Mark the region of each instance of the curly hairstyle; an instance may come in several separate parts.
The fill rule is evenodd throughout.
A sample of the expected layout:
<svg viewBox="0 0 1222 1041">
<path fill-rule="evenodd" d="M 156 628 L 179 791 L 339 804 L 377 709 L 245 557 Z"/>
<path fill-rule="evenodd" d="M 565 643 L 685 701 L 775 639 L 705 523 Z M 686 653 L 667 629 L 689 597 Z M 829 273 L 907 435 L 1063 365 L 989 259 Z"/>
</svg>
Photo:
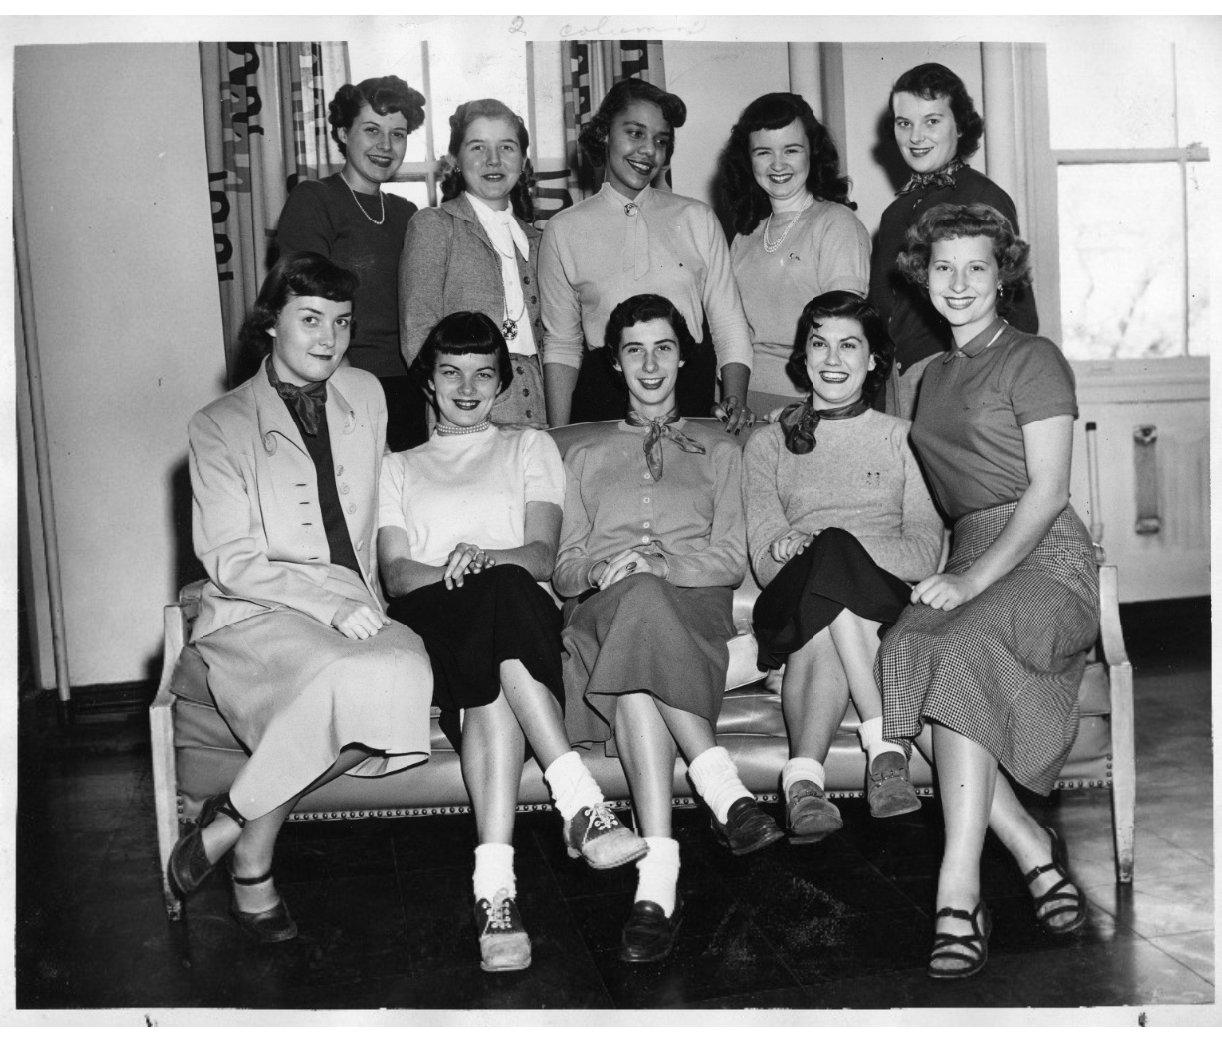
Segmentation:
<svg viewBox="0 0 1222 1041">
<path fill-rule="evenodd" d="M 800 95 L 781 92 L 761 96 L 748 105 L 732 129 L 729 141 L 722 154 L 717 187 L 723 212 L 731 214 L 735 231 L 741 235 L 750 234 L 771 211 L 769 197 L 756 180 L 752 169 L 750 135 L 761 130 L 780 130 L 797 121 L 805 130 L 810 156 L 810 164 L 806 187 L 815 198 L 847 205 L 851 209 L 856 209 L 856 203 L 849 202 L 850 180 L 840 174 L 838 151 L 830 134 L 815 116 L 809 104 Z"/>
<path fill-rule="evenodd" d="M 438 357 L 443 354 L 454 355 L 479 354 L 496 356 L 501 392 L 512 383 L 513 369 L 506 342 L 498 324 L 482 312 L 458 311 L 443 317 L 429 333 L 408 372 L 427 393 Z"/>
<path fill-rule="evenodd" d="M 896 93 L 909 93 L 926 100 L 944 97 L 948 99 L 959 136 L 956 158 L 967 160 L 977 151 L 984 131 L 984 121 L 975 108 L 974 102 L 960 77 L 948 68 L 938 63 L 926 63 L 908 70 L 895 81 L 888 101 L 890 114 L 894 120 L 894 97 Z"/>
<path fill-rule="evenodd" d="M 682 127 L 686 120 L 686 106 L 679 97 L 643 80 L 630 77 L 612 86 L 603 100 L 597 112 L 580 132 L 579 143 L 590 162 L 599 167 L 606 163 L 606 146 L 612 121 L 630 105 L 638 101 L 649 102 L 658 106 L 664 119 L 673 130 Z M 665 159 L 668 163 L 674 151 L 673 137 Z"/>
<path fill-rule="evenodd" d="M 606 326 L 605 345 L 613 357 L 617 356 L 624 330 L 637 324 L 657 320 L 669 322 L 678 343 L 681 359 L 686 359 L 697 345 L 682 314 L 668 298 L 655 294 L 639 294 L 620 302 L 611 312 Z"/>
<path fill-rule="evenodd" d="M 825 320 L 836 318 L 853 320 L 860 325 L 870 353 L 876 362 L 874 368 L 866 373 L 862 388 L 862 398 L 868 401 L 873 400 L 878 390 L 885 384 L 893 362 L 894 348 L 884 331 L 879 314 L 867 300 L 849 291 L 838 290 L 824 293 L 810 300 L 804 308 L 799 320 L 792 353 L 786 365 L 786 373 L 797 386 L 808 393 L 814 390 L 806 366 L 807 345 L 814 330 Z"/>
<path fill-rule="evenodd" d="M 897 256 L 896 267 L 910 283 L 923 286 L 928 284 L 928 271 L 933 243 L 944 240 L 982 236 L 991 239 L 994 258 L 998 266 L 1000 286 L 998 311 L 1004 314 L 1013 290 L 1030 282 L 1029 245 L 1016 235 L 1008 219 L 992 206 L 980 203 L 964 205 L 945 203 L 930 208 L 907 230 L 905 247 Z"/>
<path fill-rule="evenodd" d="M 346 148 L 339 135 L 339 129 L 350 130 L 366 103 L 381 116 L 397 112 L 404 116 L 409 134 L 421 126 L 424 120 L 425 97 L 396 75 L 366 79 L 357 85 L 345 84 L 339 88 L 329 105 L 328 120 L 331 126 L 331 134 L 342 154 L 347 155 Z"/>
<path fill-rule="evenodd" d="M 524 121 L 503 102 L 491 98 L 470 101 L 459 105 L 449 119 L 451 131 L 449 140 L 447 162 L 441 185 L 442 199 L 446 201 L 456 198 L 466 190 L 466 183 L 459 167 L 459 156 L 468 128 L 478 118 L 503 119 L 515 128 L 523 160 L 522 172 L 510 195 L 510 202 L 515 216 L 528 223 L 534 220 L 533 194 L 535 182 L 533 168 L 529 156 L 529 134 Z"/>
<path fill-rule="evenodd" d="M 358 275 L 317 253 L 304 251 L 287 253 L 281 256 L 266 276 L 250 312 L 239 333 L 238 342 L 241 353 L 249 357 L 261 357 L 272 350 L 273 339 L 269 332 L 292 297 L 317 297 L 338 302 L 353 302 L 360 283 Z M 350 326 L 350 336 L 355 337 L 356 326 L 355 319 Z"/>
</svg>

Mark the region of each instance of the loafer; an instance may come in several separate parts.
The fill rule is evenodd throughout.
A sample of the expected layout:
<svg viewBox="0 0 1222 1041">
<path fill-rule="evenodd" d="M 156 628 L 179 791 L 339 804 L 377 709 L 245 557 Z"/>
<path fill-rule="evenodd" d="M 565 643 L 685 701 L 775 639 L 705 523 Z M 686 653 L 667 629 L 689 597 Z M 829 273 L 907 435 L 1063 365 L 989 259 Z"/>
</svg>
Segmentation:
<svg viewBox="0 0 1222 1041">
<path fill-rule="evenodd" d="M 811 780 L 797 780 L 786 790 L 786 826 L 791 844 L 804 844 L 817 842 L 841 828 L 843 824 L 839 810 L 826 796 L 822 788 Z"/>
<path fill-rule="evenodd" d="M 719 841 L 737 855 L 742 855 L 762 848 L 784 838 L 784 833 L 753 797 L 744 796 L 731 805 L 724 825 L 712 816 L 712 825 Z"/>
<path fill-rule="evenodd" d="M 591 868 L 602 870 L 614 868 L 632 863 L 644 857 L 648 852 L 648 843 L 631 829 L 624 826 L 606 803 L 599 803 L 582 809 L 565 824 L 565 839 L 567 851 L 571 858 L 583 857 Z"/>
<path fill-rule="evenodd" d="M 658 961 L 666 957 L 672 949 L 682 917 L 682 899 L 680 894 L 676 893 L 674 912 L 668 917 L 656 902 L 645 900 L 636 902 L 622 932 L 621 960 L 630 963 L 645 963 Z"/>
<path fill-rule="evenodd" d="M 866 773 L 866 783 L 867 797 L 873 817 L 884 818 L 910 813 L 920 808 L 920 799 L 909 779 L 908 761 L 900 752 L 888 751 L 879 754 L 869 763 Z"/>
<path fill-rule="evenodd" d="M 491 903 L 485 898 L 475 903 L 474 914 L 478 933 L 481 958 L 481 969 L 487 972 L 500 972 L 524 970 L 531 965 L 531 943 L 522 923 L 515 901 L 506 888 L 499 889 Z"/>
</svg>

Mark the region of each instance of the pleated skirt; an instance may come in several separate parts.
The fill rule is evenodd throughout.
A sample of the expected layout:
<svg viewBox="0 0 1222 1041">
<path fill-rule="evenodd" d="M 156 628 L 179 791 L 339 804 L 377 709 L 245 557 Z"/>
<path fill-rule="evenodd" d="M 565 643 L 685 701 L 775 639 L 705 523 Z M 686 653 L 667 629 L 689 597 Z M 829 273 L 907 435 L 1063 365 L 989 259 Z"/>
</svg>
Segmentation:
<svg viewBox="0 0 1222 1041">
<path fill-rule="evenodd" d="M 1066 507 L 1034 550 L 1020 564 L 978 596 L 950 612 L 920 604 L 910 605 L 883 638 L 875 668 L 884 699 L 884 738 L 912 739 L 927 719 L 949 727 L 987 749 L 1016 781 L 1040 795 L 1049 793 L 1077 736 L 1079 717 L 1078 692 L 1085 665 L 1085 654 L 1097 636 L 1099 621 L 1097 568 L 1088 534 L 1073 509 Z M 969 514 L 956 522 L 947 573 L 961 574 L 993 544 L 1016 508 L 1010 503 Z"/>
</svg>

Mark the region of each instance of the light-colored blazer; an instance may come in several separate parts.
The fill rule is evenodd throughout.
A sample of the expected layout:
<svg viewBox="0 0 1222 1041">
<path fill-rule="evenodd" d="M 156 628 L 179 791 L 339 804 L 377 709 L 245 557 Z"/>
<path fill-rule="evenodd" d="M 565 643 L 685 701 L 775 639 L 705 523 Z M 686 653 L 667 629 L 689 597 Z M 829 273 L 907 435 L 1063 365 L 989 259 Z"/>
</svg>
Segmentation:
<svg viewBox="0 0 1222 1041">
<path fill-rule="evenodd" d="M 500 256 L 464 194 L 437 206 L 419 210 L 409 221 L 399 268 L 400 347 L 408 366 L 419 352 L 427 336 L 440 319 L 457 311 L 482 311 L 500 325 L 505 316 Z M 527 311 L 537 348 L 542 349 L 543 331 L 537 279 L 539 244 L 543 234 L 521 220 L 517 221 L 529 240 L 530 256 L 526 262 L 515 249 L 515 256 Z"/>
<path fill-rule="evenodd" d="M 189 460 L 193 497 L 193 547 L 209 576 L 202 595 L 200 615 L 193 629 L 194 640 L 227 625 L 282 606 L 296 609 L 329 626 L 343 598 L 363 599 L 383 610 L 376 560 L 376 529 L 379 482 L 387 419 L 385 399 L 376 376 L 344 365 L 329 378 L 326 410 L 339 500 L 362 574 L 360 579 L 347 568 L 332 566 L 318 495 L 316 469 L 295 422 L 261 366 L 253 378 L 196 413 L 189 424 Z"/>
</svg>

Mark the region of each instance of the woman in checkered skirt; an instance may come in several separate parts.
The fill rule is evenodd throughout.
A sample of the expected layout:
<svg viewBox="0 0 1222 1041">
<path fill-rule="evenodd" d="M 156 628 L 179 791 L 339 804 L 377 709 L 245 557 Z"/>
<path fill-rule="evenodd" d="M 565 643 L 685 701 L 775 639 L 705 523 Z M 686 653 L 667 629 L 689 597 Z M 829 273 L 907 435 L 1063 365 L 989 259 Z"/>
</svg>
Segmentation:
<svg viewBox="0 0 1222 1041">
<path fill-rule="evenodd" d="M 1064 844 L 1054 831 L 1040 826 L 1019 803 L 1005 775 L 1037 793 L 1049 793 L 1079 729 L 1077 694 L 1087 651 L 1098 630 L 1097 570 L 1087 530 L 1068 503 L 1073 424 L 1077 411 L 1072 371 L 1054 343 L 1016 330 L 997 314 L 1014 288 L 1029 281 L 1026 243 L 1016 237 L 1008 220 L 990 206 L 945 204 L 932 208 L 910 229 L 898 262 L 907 279 L 926 287 L 933 305 L 949 324 L 954 346 L 926 370 L 919 392 L 911 438 L 942 510 L 954 521 L 952 552 L 944 570 L 915 585 L 910 605 L 883 641 L 876 666 L 884 696 L 884 737 L 911 741 L 929 722 L 945 821 L 945 846 L 938 884 L 936 933 L 928 972 L 938 978 L 970 976 L 985 965 L 991 920 L 980 894 L 980 857 L 986 828 L 991 826 L 1024 871 L 1039 922 L 1053 933 L 1070 932 L 1085 921 L 1084 899 L 1068 878 Z"/>
</svg>

